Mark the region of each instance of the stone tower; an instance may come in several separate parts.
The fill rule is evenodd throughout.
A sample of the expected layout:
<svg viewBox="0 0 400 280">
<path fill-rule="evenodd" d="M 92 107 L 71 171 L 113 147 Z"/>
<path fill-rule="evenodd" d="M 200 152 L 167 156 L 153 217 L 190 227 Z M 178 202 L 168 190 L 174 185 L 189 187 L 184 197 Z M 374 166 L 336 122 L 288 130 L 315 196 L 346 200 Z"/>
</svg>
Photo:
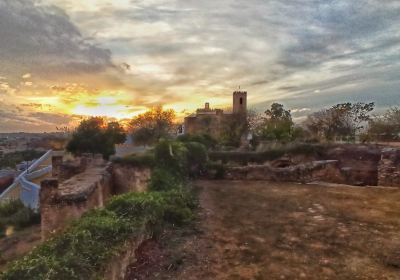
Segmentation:
<svg viewBox="0 0 400 280">
<path fill-rule="evenodd" d="M 247 113 L 247 92 L 245 91 L 237 91 L 233 92 L 233 112 L 234 114 L 239 113 Z"/>
</svg>

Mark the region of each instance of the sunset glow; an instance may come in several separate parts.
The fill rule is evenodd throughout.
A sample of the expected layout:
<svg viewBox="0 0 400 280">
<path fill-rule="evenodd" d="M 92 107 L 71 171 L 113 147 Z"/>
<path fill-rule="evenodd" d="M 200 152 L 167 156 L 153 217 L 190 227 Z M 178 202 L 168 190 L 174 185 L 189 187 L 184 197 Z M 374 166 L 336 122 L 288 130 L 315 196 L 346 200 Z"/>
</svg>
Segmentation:
<svg viewBox="0 0 400 280">
<path fill-rule="evenodd" d="M 18 131 L 54 131 L 57 126 L 72 126 L 82 117 L 99 115 L 119 119 L 126 119 L 159 105 L 176 110 L 180 119 L 208 102 L 215 108 L 227 108 L 231 103 L 231 93 L 239 87 L 249 92 L 249 108 L 263 111 L 273 102 L 279 101 L 295 112 L 294 119 L 299 121 L 316 108 L 347 101 L 376 102 L 377 112 L 400 103 L 398 96 L 400 65 L 397 54 L 400 50 L 400 33 L 397 27 L 400 22 L 400 5 L 395 1 L 369 1 L 365 3 L 347 0 L 307 2 L 291 1 L 237 1 L 234 6 L 230 1 L 200 1 L 154 0 L 148 1 L 110 0 L 5 0 L 0 2 L 0 115 L 0 128 L 1 132 Z"/>
</svg>

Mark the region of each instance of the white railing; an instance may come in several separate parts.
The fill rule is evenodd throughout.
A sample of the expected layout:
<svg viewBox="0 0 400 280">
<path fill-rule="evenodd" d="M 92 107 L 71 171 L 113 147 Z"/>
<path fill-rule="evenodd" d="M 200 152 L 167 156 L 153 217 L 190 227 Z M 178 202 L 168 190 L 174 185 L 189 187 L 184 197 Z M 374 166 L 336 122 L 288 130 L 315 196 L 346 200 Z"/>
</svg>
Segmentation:
<svg viewBox="0 0 400 280">
<path fill-rule="evenodd" d="M 14 183 L 7 188 L 0 196 L 0 203 L 7 201 L 19 199 L 24 203 L 24 205 L 33 209 L 37 209 L 39 206 L 39 196 L 40 186 L 29 181 L 40 177 L 51 172 L 53 167 L 50 165 L 41 169 L 36 170 L 36 168 L 40 167 L 42 163 L 50 158 L 52 154 L 52 150 L 49 150 L 42 156 L 34 162 L 14 180 Z"/>
</svg>

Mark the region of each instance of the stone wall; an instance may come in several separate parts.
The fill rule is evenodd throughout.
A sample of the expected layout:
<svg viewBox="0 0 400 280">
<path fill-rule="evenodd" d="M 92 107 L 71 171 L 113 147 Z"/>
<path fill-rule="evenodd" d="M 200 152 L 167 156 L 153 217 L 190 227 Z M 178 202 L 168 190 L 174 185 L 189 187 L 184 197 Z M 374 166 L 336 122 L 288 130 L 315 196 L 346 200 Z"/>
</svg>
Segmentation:
<svg viewBox="0 0 400 280">
<path fill-rule="evenodd" d="M 146 167 L 137 167 L 127 164 L 118 164 L 114 163 L 112 166 L 112 178 L 114 186 L 114 190 L 115 194 L 119 194 L 129 192 L 142 192 L 147 190 L 147 186 L 151 176 L 150 168 Z"/>
<path fill-rule="evenodd" d="M 103 279 L 112 280 L 124 280 L 127 272 L 128 267 L 133 263 L 135 263 L 137 256 L 137 250 L 142 243 L 146 240 L 152 237 L 148 234 L 143 233 L 137 237 L 132 239 L 125 243 L 125 244 L 114 257 L 109 261 L 104 273 Z M 144 228 L 141 232 L 145 232 Z"/>
<path fill-rule="evenodd" d="M 303 182 L 303 183 L 329 178 L 329 181 L 336 182 L 340 182 L 344 180 L 337 165 L 339 161 L 333 160 L 327 160 L 325 161 L 317 161 L 285 167 L 280 168 L 274 167 L 269 164 L 259 165 L 251 165 L 240 167 L 228 167 L 225 171 L 224 179 L 231 180 L 261 180 L 281 182 L 287 181 L 288 182 Z"/>
<path fill-rule="evenodd" d="M 400 150 L 393 148 L 386 148 L 382 150 L 381 159 L 379 163 L 378 170 L 378 185 L 383 186 L 389 186 L 400 187 Z"/>
<path fill-rule="evenodd" d="M 53 233 L 62 230 L 70 221 L 79 218 L 82 214 L 90 209 L 104 206 L 105 202 L 111 195 L 113 191 L 111 174 L 108 170 L 108 166 L 104 164 L 88 168 L 85 172 L 79 174 L 61 183 L 56 179 L 50 179 L 42 181 L 40 195 L 41 226 L 42 238 L 47 239 Z"/>
<path fill-rule="evenodd" d="M 53 233 L 61 230 L 71 221 L 78 218 L 87 211 L 93 208 L 103 207 L 105 203 L 112 195 L 130 192 L 138 192 L 145 191 L 151 175 L 150 169 L 143 167 L 137 167 L 130 165 L 106 163 L 101 157 L 85 155 L 83 157 L 64 163 L 58 156 L 52 160 L 56 167 L 53 174 L 54 178 L 42 181 L 40 195 L 40 208 L 42 220 L 41 227 L 43 240 L 47 238 Z"/>
</svg>

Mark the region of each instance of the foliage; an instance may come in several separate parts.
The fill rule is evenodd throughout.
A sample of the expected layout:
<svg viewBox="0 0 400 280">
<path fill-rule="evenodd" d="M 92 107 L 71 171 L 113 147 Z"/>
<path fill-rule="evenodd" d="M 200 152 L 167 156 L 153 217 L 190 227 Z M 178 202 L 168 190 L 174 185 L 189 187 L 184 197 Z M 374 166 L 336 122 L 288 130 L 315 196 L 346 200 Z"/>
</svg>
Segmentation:
<svg viewBox="0 0 400 280">
<path fill-rule="evenodd" d="M 222 152 L 210 152 L 209 155 L 210 159 L 214 161 L 221 161 L 224 163 L 230 162 L 239 163 L 245 165 L 249 163 L 263 163 L 267 161 L 274 160 L 279 158 L 286 154 L 291 155 L 307 155 L 320 156 L 324 151 L 324 147 L 320 145 L 306 144 L 299 144 L 292 146 L 272 149 L 262 152 L 238 152 L 234 151 Z"/>
<path fill-rule="evenodd" d="M 370 139 L 389 141 L 398 140 L 400 137 L 400 107 L 393 107 L 388 110 L 381 116 L 376 116 L 370 120 L 368 134 Z"/>
<path fill-rule="evenodd" d="M 22 202 L 18 200 L 14 200 L 0 205 L 0 232 L 4 232 L 7 226 L 14 226 L 16 230 L 22 229 L 29 226 L 40 223 L 40 214 L 36 213 L 29 208 L 24 206 Z"/>
<path fill-rule="evenodd" d="M 167 140 L 163 139 L 157 145 L 154 150 L 155 159 L 157 166 L 166 170 L 174 176 L 184 177 L 187 175 L 188 167 L 187 157 L 188 151 L 184 143 L 176 141 Z"/>
<path fill-rule="evenodd" d="M 62 234 L 43 243 L 23 258 L 11 264 L 6 271 L 0 274 L 0 279 L 11 280 L 29 279 L 33 280 L 50 279 L 98 279 L 106 263 L 121 247 L 127 240 L 145 232 L 152 233 L 159 230 L 167 223 L 178 225 L 189 221 L 192 217 L 191 210 L 193 203 L 187 193 L 176 190 L 168 192 L 130 193 L 114 197 L 103 209 L 92 210 L 86 213 Z"/>
<path fill-rule="evenodd" d="M 256 127 L 256 136 L 262 140 L 283 141 L 288 141 L 291 139 L 294 125 L 292 119 L 291 114 L 289 110 L 285 110 L 283 105 L 278 103 L 272 103 L 271 108 L 265 111 L 265 116 Z"/>
<path fill-rule="evenodd" d="M 187 150 L 187 159 L 189 172 L 189 176 L 194 177 L 198 176 L 199 175 L 205 170 L 205 166 L 207 162 L 208 158 L 208 156 L 206 148 L 203 144 L 196 142 L 187 142 L 186 141 L 185 146 Z"/>
<path fill-rule="evenodd" d="M 202 144 L 208 149 L 213 149 L 215 148 L 217 144 L 217 140 L 213 138 L 208 134 L 186 134 L 178 136 L 177 140 L 184 143 L 189 142 L 197 142 Z"/>
<path fill-rule="evenodd" d="M 139 167 L 151 167 L 155 166 L 155 159 L 153 154 L 151 153 L 147 153 L 145 154 L 134 154 L 123 157 L 119 157 L 112 160 L 114 163 L 131 165 Z"/>
<path fill-rule="evenodd" d="M 169 110 L 165 110 L 160 106 L 153 108 L 149 111 L 139 115 L 132 119 L 130 123 L 130 127 L 132 130 L 132 135 L 135 143 L 145 145 L 150 145 L 155 143 L 162 138 L 168 138 L 174 126 L 175 111 L 171 109 Z"/>
<path fill-rule="evenodd" d="M 249 122 L 247 115 L 242 113 L 235 113 L 228 118 L 224 118 L 221 125 L 222 126 L 220 139 L 219 140 L 223 145 L 236 147 L 240 146 L 241 138 L 245 135 L 249 128 Z"/>
<path fill-rule="evenodd" d="M 174 188 L 178 185 L 179 185 L 181 180 L 180 180 L 178 176 L 175 176 L 166 170 L 162 168 L 155 168 L 152 172 L 149 186 L 149 190 L 152 191 L 166 191 Z"/>
<path fill-rule="evenodd" d="M 73 133 L 72 138 L 67 145 L 66 150 L 76 155 L 79 155 L 83 153 L 98 153 L 102 154 L 104 158 L 108 158 L 110 155 L 115 154 L 115 144 L 122 144 L 126 139 L 126 135 L 124 129 L 116 122 L 106 123 L 104 119 L 99 117 L 92 117 L 86 120 L 83 120 Z"/>
<path fill-rule="evenodd" d="M 315 137 L 320 139 L 333 140 L 338 137 L 353 139 L 358 131 L 364 128 L 364 124 L 371 120 L 369 114 L 374 108 L 374 103 L 363 103 L 359 102 L 357 103 L 346 103 L 338 104 L 328 109 L 322 110 L 310 115 L 305 122 L 305 125 L 308 131 Z"/>
<path fill-rule="evenodd" d="M 9 153 L 3 154 L 5 155 L 1 158 L 0 159 L 0 168 L 9 167 L 13 168 L 17 165 L 16 164 L 20 163 L 24 161 L 30 161 L 34 159 L 36 159 L 40 157 L 44 154 L 44 152 L 35 150 L 26 150 L 24 151 L 17 151 Z"/>
</svg>

